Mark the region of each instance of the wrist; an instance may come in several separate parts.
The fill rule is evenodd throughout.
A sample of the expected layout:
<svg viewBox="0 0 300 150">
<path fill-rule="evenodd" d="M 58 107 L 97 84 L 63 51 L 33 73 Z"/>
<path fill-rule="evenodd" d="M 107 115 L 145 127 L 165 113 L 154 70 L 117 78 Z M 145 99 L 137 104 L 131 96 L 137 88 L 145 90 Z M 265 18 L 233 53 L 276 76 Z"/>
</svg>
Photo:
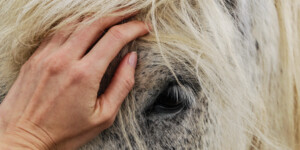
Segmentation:
<svg viewBox="0 0 300 150">
<path fill-rule="evenodd" d="M 55 146 L 50 137 L 40 129 L 31 124 L 22 124 L 22 127 L 18 127 L 17 125 L 11 128 L 8 128 L 5 133 L 4 133 L 0 139 L 0 149 L 9 149 L 7 150 L 14 149 L 20 149 L 41 150 L 47 150 L 54 149 Z"/>
<path fill-rule="evenodd" d="M 38 149 L 37 145 L 31 144 L 34 142 L 29 142 L 28 139 L 26 139 L 23 137 L 18 136 L 14 134 L 9 134 L 7 133 L 3 135 L 2 136 L 0 140 L 0 149 L 13 150 L 25 149 L 26 150 L 36 150 Z"/>
</svg>

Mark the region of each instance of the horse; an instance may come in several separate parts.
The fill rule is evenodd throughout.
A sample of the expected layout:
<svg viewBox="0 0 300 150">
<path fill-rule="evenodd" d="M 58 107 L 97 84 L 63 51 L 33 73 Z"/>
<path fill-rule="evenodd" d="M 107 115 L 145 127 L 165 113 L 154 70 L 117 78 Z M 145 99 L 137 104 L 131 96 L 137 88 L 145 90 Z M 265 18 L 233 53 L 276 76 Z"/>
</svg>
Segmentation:
<svg viewBox="0 0 300 150">
<path fill-rule="evenodd" d="M 0 6 L 0 100 L 3 99 L 18 75 L 20 68 L 34 52 L 43 39 L 54 34 L 72 21 L 88 17 L 90 21 L 84 22 L 78 22 L 74 27 L 83 24 L 88 24 L 101 17 L 122 15 L 129 13 L 140 12 L 135 16 L 123 21 L 138 20 L 150 23 L 152 27 L 151 33 L 132 42 L 124 47 L 121 52 L 113 61 L 107 70 L 99 88 L 99 96 L 107 86 L 118 64 L 123 56 L 130 51 L 138 51 L 138 61 L 135 78 L 136 82 L 134 87 L 124 102 L 113 125 L 90 142 L 80 148 L 84 150 L 107 149 L 190 149 L 213 150 L 255 150 L 284 149 L 295 150 L 300 149 L 300 27 L 300 0 L 294 0 L 171 0 L 40 0 L 1 0 Z"/>
</svg>

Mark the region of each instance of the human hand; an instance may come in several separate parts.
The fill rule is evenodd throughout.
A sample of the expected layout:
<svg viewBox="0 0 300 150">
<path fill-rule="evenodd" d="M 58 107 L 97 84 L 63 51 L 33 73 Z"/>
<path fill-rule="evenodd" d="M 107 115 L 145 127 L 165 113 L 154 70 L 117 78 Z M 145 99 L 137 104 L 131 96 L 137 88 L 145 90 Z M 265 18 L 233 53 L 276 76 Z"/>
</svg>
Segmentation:
<svg viewBox="0 0 300 150">
<path fill-rule="evenodd" d="M 120 64 L 109 86 L 101 96 L 97 97 L 100 82 L 109 64 L 121 49 L 124 45 L 140 36 L 147 34 L 148 30 L 145 23 L 138 21 L 133 21 L 120 25 L 113 26 L 94 46 L 89 53 L 85 54 L 87 50 L 99 37 L 105 29 L 119 22 L 123 19 L 132 16 L 130 15 L 118 17 L 108 17 L 97 20 L 90 25 L 84 25 L 78 27 L 72 31 L 66 29 L 58 32 L 48 39 L 44 41 L 26 63 L 22 67 L 17 79 L 0 106 L 0 148 L 8 149 L 12 148 L 45 149 L 75 149 L 87 142 L 97 135 L 102 131 L 112 125 L 120 106 L 124 99 L 132 88 L 134 83 L 134 75 L 137 56 L 135 52 L 126 55 Z"/>
</svg>

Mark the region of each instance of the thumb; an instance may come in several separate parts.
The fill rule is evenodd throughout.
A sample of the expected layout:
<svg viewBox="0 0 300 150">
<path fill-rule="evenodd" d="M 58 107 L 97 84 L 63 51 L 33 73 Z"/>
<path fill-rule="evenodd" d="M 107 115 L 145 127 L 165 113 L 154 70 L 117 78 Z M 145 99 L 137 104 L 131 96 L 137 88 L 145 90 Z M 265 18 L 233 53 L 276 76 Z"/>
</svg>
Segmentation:
<svg viewBox="0 0 300 150">
<path fill-rule="evenodd" d="M 110 84 L 104 93 L 99 97 L 98 101 L 100 104 L 100 113 L 101 122 L 106 122 L 108 121 L 110 125 L 113 123 L 115 116 L 116 116 L 120 106 L 126 97 L 133 87 L 135 81 L 134 78 L 135 69 L 137 61 L 137 53 L 135 52 L 131 52 L 125 56 L 117 69 L 115 74 Z"/>
</svg>

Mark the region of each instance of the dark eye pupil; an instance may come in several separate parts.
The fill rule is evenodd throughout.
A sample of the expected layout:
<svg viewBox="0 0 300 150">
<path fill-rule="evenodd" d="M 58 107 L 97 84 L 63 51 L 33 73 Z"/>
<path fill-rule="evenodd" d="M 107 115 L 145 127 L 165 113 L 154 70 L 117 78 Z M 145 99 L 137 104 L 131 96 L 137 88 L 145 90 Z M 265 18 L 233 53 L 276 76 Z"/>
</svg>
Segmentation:
<svg viewBox="0 0 300 150">
<path fill-rule="evenodd" d="M 160 94 L 156 99 L 156 100 L 145 112 L 146 115 L 157 114 L 173 114 L 181 112 L 185 107 L 185 105 L 184 101 L 188 101 L 187 100 L 183 95 L 182 97 L 182 92 L 181 88 L 177 85 L 171 85 L 162 92 Z"/>
<path fill-rule="evenodd" d="M 182 99 L 181 101 L 179 94 L 178 96 L 179 92 L 177 91 L 175 91 L 174 87 L 170 87 L 172 88 L 169 88 L 165 91 L 161 93 L 159 97 L 157 99 L 156 104 L 158 104 L 164 107 L 170 108 L 174 107 L 178 107 L 177 106 L 182 104 Z"/>
</svg>

